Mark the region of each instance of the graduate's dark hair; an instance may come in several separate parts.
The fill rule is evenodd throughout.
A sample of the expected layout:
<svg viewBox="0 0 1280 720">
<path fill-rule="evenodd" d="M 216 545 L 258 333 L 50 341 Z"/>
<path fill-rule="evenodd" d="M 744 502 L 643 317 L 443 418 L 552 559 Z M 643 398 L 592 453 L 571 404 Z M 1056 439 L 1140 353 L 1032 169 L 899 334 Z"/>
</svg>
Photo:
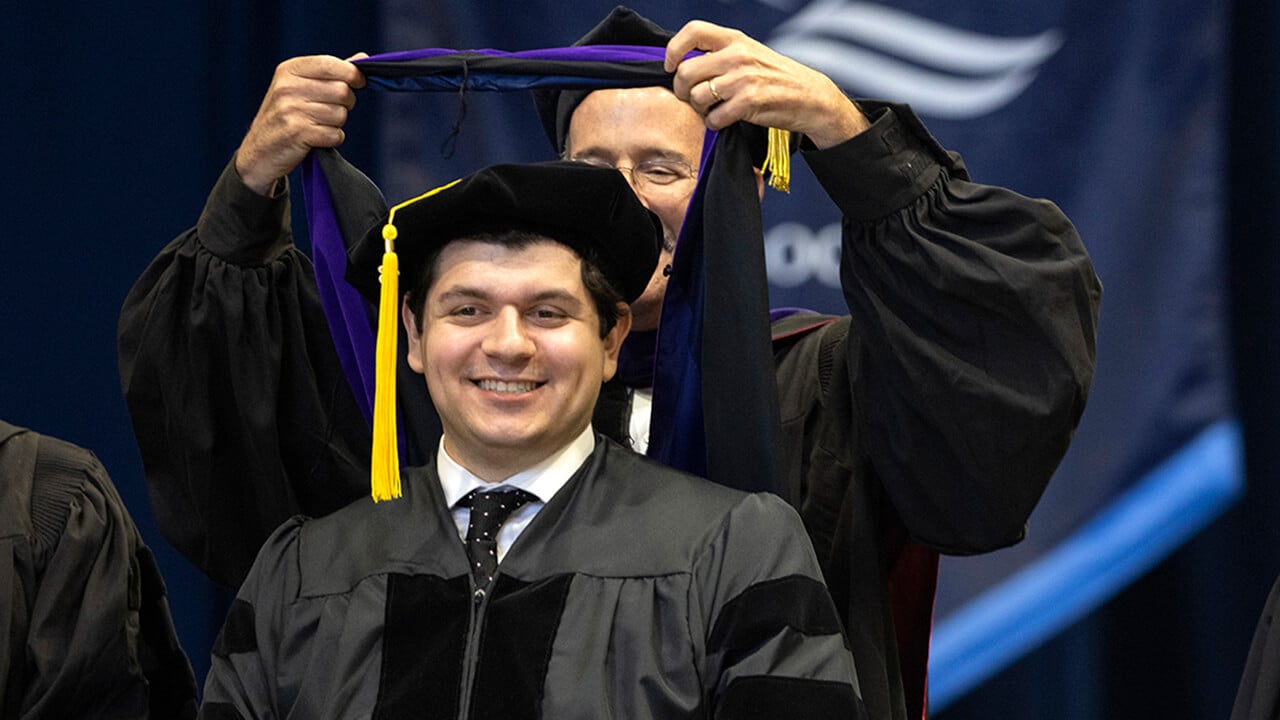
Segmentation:
<svg viewBox="0 0 1280 720">
<path fill-rule="evenodd" d="M 585 255 L 580 251 L 559 242 L 581 260 L 581 279 L 596 308 L 599 324 L 599 333 L 602 340 L 613 329 L 627 306 L 622 295 L 606 277 L 599 267 L 599 262 L 591 254 Z M 406 293 L 406 299 L 415 320 L 415 329 L 420 333 L 422 329 L 422 315 L 429 290 L 436 278 L 440 254 L 447 245 L 434 250 L 421 265 L 419 273 L 412 281 Z M 509 230 L 500 232 L 474 234 L 455 240 L 496 244 L 512 250 L 522 250 L 542 242 L 557 242 L 552 238 L 522 230 Z"/>
</svg>

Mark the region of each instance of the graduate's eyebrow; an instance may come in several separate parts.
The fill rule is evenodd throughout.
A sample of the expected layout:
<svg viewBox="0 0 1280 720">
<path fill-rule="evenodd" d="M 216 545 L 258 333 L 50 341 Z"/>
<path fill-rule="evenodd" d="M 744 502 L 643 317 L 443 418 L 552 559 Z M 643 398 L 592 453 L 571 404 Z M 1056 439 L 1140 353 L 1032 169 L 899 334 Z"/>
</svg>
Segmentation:
<svg viewBox="0 0 1280 720">
<path fill-rule="evenodd" d="M 562 305 L 566 305 L 572 308 L 579 308 L 582 304 L 581 298 L 565 290 L 557 288 L 541 291 L 530 298 L 532 303 L 554 302 Z"/>
<path fill-rule="evenodd" d="M 456 286 L 439 294 L 435 299 L 439 302 L 451 302 L 463 300 L 483 300 L 488 298 L 489 294 L 479 289 L 465 286 Z"/>
<path fill-rule="evenodd" d="M 522 299 L 525 304 L 534 304 L 548 302 L 554 302 L 568 306 L 572 309 L 580 308 L 583 304 L 582 300 L 574 294 L 561 288 L 549 288 Z M 437 302 L 452 302 L 473 300 L 482 301 L 491 299 L 494 294 L 480 288 L 469 286 L 455 286 L 443 292 L 436 298 Z"/>
</svg>

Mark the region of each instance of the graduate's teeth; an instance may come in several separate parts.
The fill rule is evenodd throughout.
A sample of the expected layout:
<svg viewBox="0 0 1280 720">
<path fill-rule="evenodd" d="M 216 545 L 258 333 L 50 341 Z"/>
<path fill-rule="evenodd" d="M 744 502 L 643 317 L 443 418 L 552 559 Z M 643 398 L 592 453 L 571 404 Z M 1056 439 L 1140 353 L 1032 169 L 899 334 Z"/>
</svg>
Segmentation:
<svg viewBox="0 0 1280 720">
<path fill-rule="evenodd" d="M 478 383 L 483 390 L 501 393 L 516 393 L 529 392 L 535 389 L 535 383 L 531 382 L 509 382 L 493 380 L 482 380 Z"/>
</svg>

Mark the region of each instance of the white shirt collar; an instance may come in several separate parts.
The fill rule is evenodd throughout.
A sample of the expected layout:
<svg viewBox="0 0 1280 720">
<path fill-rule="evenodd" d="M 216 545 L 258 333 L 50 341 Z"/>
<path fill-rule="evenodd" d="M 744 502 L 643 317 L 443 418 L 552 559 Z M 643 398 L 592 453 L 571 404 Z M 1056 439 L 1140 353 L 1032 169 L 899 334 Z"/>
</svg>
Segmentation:
<svg viewBox="0 0 1280 720">
<path fill-rule="evenodd" d="M 548 502 L 570 478 L 591 454 L 595 446 L 595 433 L 589 424 L 581 434 L 560 450 L 536 466 L 520 472 L 499 483 L 487 483 L 464 468 L 447 454 L 442 437 L 436 457 L 436 467 L 447 504 L 451 508 L 468 493 L 477 488 L 492 490 L 501 487 L 512 487 L 522 489 L 534 495 L 543 503 Z"/>
</svg>

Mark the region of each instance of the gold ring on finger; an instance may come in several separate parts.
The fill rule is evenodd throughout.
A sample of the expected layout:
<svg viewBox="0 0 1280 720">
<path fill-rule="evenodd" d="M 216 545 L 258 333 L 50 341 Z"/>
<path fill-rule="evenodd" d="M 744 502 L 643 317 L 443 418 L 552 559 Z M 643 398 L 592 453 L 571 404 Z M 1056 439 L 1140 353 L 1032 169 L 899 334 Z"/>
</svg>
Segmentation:
<svg viewBox="0 0 1280 720">
<path fill-rule="evenodd" d="M 718 92 L 713 79 L 709 79 L 707 82 L 711 94 L 716 102 L 723 102 L 724 98 Z"/>
</svg>

